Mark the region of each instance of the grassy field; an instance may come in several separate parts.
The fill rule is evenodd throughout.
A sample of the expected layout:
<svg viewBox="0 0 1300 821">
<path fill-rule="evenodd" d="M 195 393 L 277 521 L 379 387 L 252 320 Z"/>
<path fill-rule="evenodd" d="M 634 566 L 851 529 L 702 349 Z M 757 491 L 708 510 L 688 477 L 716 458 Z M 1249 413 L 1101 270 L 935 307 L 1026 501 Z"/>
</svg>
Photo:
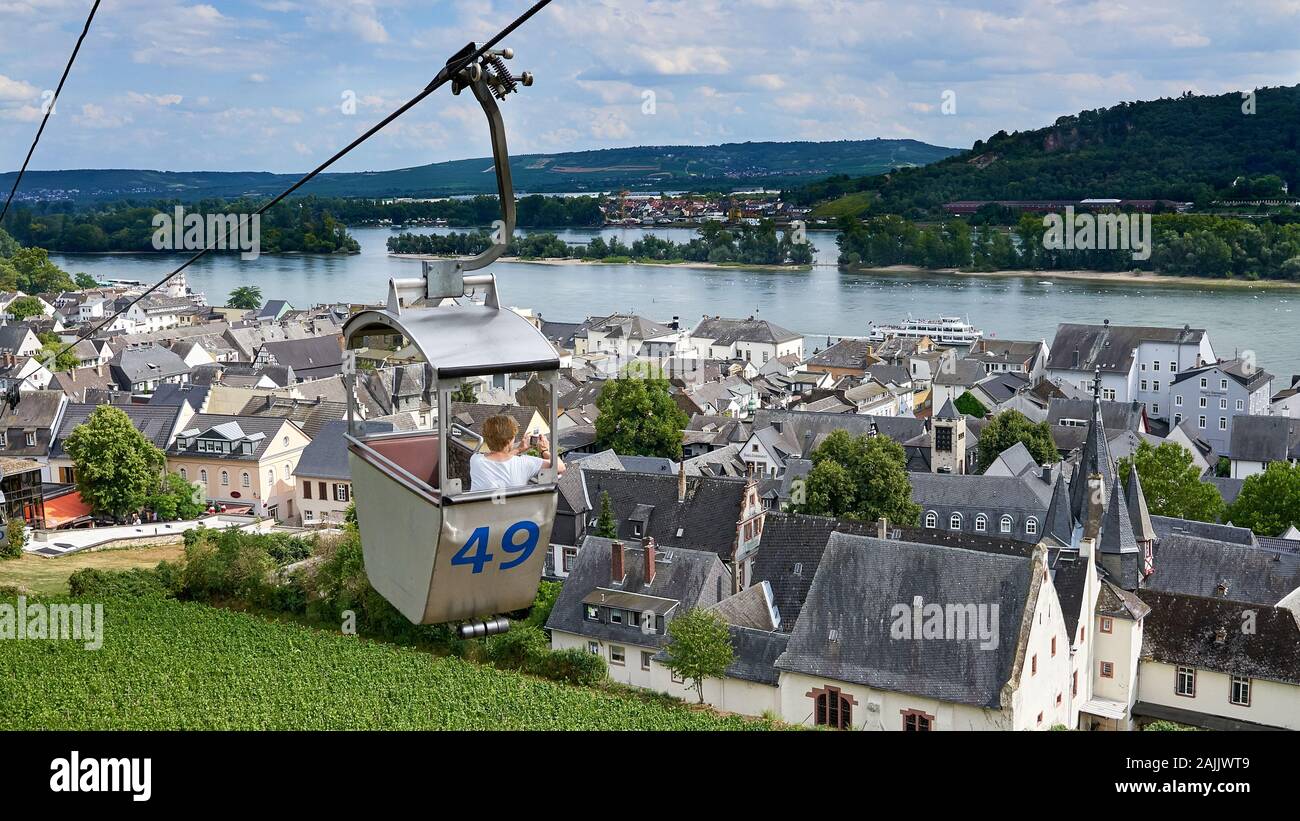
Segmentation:
<svg viewBox="0 0 1300 821">
<path fill-rule="evenodd" d="M 103 648 L 91 652 L 75 641 L 0 640 L 0 729 L 449 729 L 579 729 L 706 730 L 767 728 L 767 722 L 717 715 L 656 697 L 567 686 L 414 650 L 278 622 L 195 603 L 145 598 L 106 602 Z"/>
<path fill-rule="evenodd" d="M 183 555 L 183 545 L 169 545 L 81 552 L 57 557 L 44 557 L 28 554 L 17 559 L 0 561 L 0 586 L 16 585 L 42 595 L 68 595 L 67 580 L 73 572 L 89 567 L 105 570 L 122 570 L 134 567 L 153 567 L 161 560 L 176 561 Z"/>
</svg>

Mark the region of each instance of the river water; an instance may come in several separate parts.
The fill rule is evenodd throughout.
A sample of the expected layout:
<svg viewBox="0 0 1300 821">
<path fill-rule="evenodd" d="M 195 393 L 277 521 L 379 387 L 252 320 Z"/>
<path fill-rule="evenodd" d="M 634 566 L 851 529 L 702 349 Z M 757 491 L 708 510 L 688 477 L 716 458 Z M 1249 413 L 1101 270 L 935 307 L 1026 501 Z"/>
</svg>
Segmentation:
<svg viewBox="0 0 1300 821">
<path fill-rule="evenodd" d="M 810 346 L 825 347 L 827 336 L 866 335 L 870 322 L 888 323 L 914 316 L 960 315 L 995 338 L 1052 340 L 1059 322 L 1076 322 L 1205 327 L 1219 357 L 1253 349 L 1260 364 L 1279 377 L 1300 371 L 1300 291 L 1194 286 L 1176 282 L 1136 285 L 1025 277 L 972 277 L 956 275 L 840 272 L 835 264 L 837 253 L 834 232 L 809 231 L 816 261 L 811 270 L 709 269 L 664 266 L 501 263 L 494 265 L 503 304 L 532 308 L 549 320 L 572 321 L 619 311 L 635 312 L 662 322 L 677 316 L 691 325 L 706 313 L 737 317 L 754 315 L 808 335 Z M 245 263 L 234 254 L 208 255 L 187 270 L 191 289 L 205 293 L 210 303 L 222 304 L 228 292 L 241 285 L 259 285 L 265 297 L 285 299 L 298 308 L 324 302 L 379 302 L 386 298 L 388 278 L 419 276 L 419 262 L 388 257 L 385 242 L 394 232 L 384 228 L 351 228 L 362 253 L 348 256 L 270 255 Z M 72 272 L 86 271 L 98 277 L 154 281 L 176 266 L 184 257 L 160 254 L 117 255 L 51 254 L 55 263 Z M 565 229 L 556 233 L 570 243 L 582 243 L 597 235 L 629 243 L 647 232 L 682 242 L 696 235 L 690 228 Z M 450 229 L 416 228 L 418 232 L 443 233 Z"/>
</svg>

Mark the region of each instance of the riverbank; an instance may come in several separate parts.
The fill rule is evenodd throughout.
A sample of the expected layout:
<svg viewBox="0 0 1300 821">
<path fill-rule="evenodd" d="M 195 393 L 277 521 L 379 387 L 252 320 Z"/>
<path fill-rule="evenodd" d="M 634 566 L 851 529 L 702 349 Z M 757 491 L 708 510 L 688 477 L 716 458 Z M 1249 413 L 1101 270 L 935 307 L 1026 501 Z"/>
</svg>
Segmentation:
<svg viewBox="0 0 1300 821">
<path fill-rule="evenodd" d="M 858 273 L 878 273 L 916 275 L 937 274 L 977 278 L 1015 278 L 1049 280 L 1069 280 L 1091 282 L 1101 282 L 1119 285 L 1162 285 L 1209 288 L 1279 290 L 1292 290 L 1300 288 L 1300 282 L 1281 280 L 1251 280 L 1202 277 L 1187 277 L 1157 274 L 1152 272 L 1114 272 L 1079 270 L 1020 270 L 972 271 L 953 268 L 941 268 L 933 269 L 907 265 L 896 265 L 880 267 L 856 267 L 848 270 Z"/>
<path fill-rule="evenodd" d="M 665 261 L 624 257 L 598 260 L 575 257 L 561 258 L 528 258 L 506 256 L 499 258 L 498 262 L 560 266 L 567 265 L 649 265 L 666 268 L 707 269 L 726 270 L 731 269 L 781 271 L 810 271 L 813 265 L 807 264 L 798 265 L 794 264 L 768 265 L 741 263 L 718 263 L 683 261 Z M 419 260 L 451 259 L 456 258 L 417 254 L 388 253 L 390 258 L 414 261 Z"/>
</svg>

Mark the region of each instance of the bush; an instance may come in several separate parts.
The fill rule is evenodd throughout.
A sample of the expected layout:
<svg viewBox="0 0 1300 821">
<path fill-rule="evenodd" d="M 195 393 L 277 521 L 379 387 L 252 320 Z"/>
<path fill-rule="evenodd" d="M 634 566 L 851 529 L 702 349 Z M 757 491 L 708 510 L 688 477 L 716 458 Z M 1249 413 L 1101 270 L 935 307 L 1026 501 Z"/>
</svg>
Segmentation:
<svg viewBox="0 0 1300 821">
<path fill-rule="evenodd" d="M 605 661 L 601 656 L 576 648 L 549 652 L 538 656 L 535 663 L 536 667 L 532 672 L 552 680 L 569 684 L 591 686 L 597 685 L 606 680 L 607 672 Z"/>
<path fill-rule="evenodd" d="M 10 519 L 6 527 L 7 543 L 0 550 L 0 559 L 11 559 L 21 557 L 26 540 L 25 529 L 25 521 L 20 518 Z"/>
<path fill-rule="evenodd" d="M 556 582 L 542 581 L 525 623 L 538 628 L 544 627 L 555 604 L 562 587 L 562 583 Z"/>
<path fill-rule="evenodd" d="M 240 538 L 245 535 L 234 529 L 207 533 L 205 537 L 194 540 L 185 550 L 185 561 L 181 576 L 182 587 L 186 595 L 198 599 L 233 597 L 255 602 L 264 595 L 263 588 L 269 583 L 268 578 L 276 564 L 262 545 Z"/>
<path fill-rule="evenodd" d="M 539 661 L 539 657 L 549 652 L 549 642 L 541 629 L 530 624 L 516 624 L 507 632 L 489 637 L 486 642 L 486 652 L 488 660 L 495 666 L 503 669 L 518 670 L 530 669 Z"/>
<path fill-rule="evenodd" d="M 98 599 L 122 596 L 134 597 L 149 596 L 163 596 L 169 593 L 156 571 L 142 568 L 123 570 L 106 571 L 94 568 L 85 568 L 70 575 L 68 580 L 71 597 Z"/>
</svg>

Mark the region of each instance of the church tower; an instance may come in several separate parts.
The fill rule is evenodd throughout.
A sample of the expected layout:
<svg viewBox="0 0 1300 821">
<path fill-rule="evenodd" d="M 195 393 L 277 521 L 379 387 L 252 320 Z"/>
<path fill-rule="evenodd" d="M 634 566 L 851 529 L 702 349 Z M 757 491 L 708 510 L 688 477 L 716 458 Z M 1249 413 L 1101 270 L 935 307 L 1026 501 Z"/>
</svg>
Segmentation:
<svg viewBox="0 0 1300 821">
<path fill-rule="evenodd" d="M 941 473 L 964 474 L 966 465 L 966 417 L 956 410 L 951 399 L 948 399 L 932 420 L 931 445 L 931 462 L 932 472 Z"/>
</svg>

